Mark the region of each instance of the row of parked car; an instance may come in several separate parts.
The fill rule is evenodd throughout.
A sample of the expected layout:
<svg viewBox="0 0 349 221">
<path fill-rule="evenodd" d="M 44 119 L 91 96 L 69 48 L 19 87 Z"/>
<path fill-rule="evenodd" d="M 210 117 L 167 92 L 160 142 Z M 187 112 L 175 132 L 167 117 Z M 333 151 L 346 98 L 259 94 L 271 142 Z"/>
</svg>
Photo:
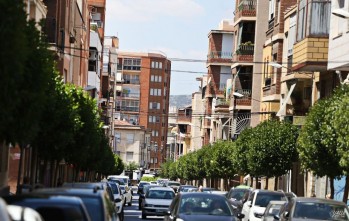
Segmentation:
<svg viewBox="0 0 349 221">
<path fill-rule="evenodd" d="M 40 188 L 24 194 L 16 195 L 11 195 L 0 198 L 0 211 L 0 220 L 3 221 L 87 221 L 124 221 L 124 206 L 128 205 L 132 206 L 132 198 L 131 189 L 120 180 L 112 178 L 103 182 L 87 183 L 78 182 L 76 183 L 64 183 L 61 187 L 53 188 Z"/>
<path fill-rule="evenodd" d="M 286 193 L 282 191 L 275 191 L 256 189 L 243 185 L 231 188 L 228 192 L 217 190 L 213 188 L 200 188 L 189 185 L 180 185 L 177 181 L 176 185 L 172 185 L 174 181 L 165 181 L 161 183 L 153 183 L 141 182 L 138 189 L 139 196 L 139 209 L 142 210 L 142 218 L 145 219 L 149 215 L 155 215 L 164 216 L 164 220 L 184 220 L 198 220 L 202 221 L 207 220 L 240 220 L 247 221 L 308 220 L 349 220 L 349 213 L 347 204 L 329 199 L 298 197 L 291 192 Z"/>
</svg>

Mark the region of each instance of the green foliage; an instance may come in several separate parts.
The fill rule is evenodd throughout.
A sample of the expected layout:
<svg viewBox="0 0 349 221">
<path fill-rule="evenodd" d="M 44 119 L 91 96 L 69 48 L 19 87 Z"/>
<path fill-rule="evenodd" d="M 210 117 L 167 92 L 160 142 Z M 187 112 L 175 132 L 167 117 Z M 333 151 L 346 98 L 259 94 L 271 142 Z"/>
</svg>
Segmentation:
<svg viewBox="0 0 349 221">
<path fill-rule="evenodd" d="M 330 107 L 332 105 L 330 99 L 325 99 L 317 102 L 311 109 L 307 116 L 305 124 L 302 129 L 298 141 L 298 145 L 297 147 L 301 164 L 303 169 L 312 170 L 314 174 L 321 177 L 327 175 L 333 178 L 340 176 L 342 174 L 342 170 L 339 164 L 340 160 L 340 156 L 337 150 L 338 146 L 337 139 L 338 136 L 332 125 L 330 116 L 332 111 Z"/>
<path fill-rule="evenodd" d="M 247 153 L 251 152 L 249 151 L 250 147 L 249 142 L 253 140 L 253 128 L 248 128 L 244 130 L 243 130 L 236 141 L 233 150 L 232 159 L 234 168 L 236 168 L 238 174 L 243 175 L 249 174 L 253 175 L 255 174 L 251 174 L 251 172 L 248 168 Z"/>
<path fill-rule="evenodd" d="M 141 178 L 141 181 L 145 181 L 148 182 L 153 181 L 157 181 L 157 178 L 156 177 L 144 176 Z"/>
<path fill-rule="evenodd" d="M 233 177 L 235 173 L 236 174 L 237 170 L 234 167 L 233 158 L 231 157 L 233 154 L 233 150 L 234 146 L 232 142 L 226 141 L 217 141 L 213 146 L 213 154 L 211 158 L 212 160 L 211 166 L 212 166 L 215 173 L 216 177 L 222 177 L 226 178 Z"/>
<path fill-rule="evenodd" d="M 29 49 L 27 34 L 26 30 L 27 26 L 26 14 L 24 10 L 24 1 L 20 0 L 0 0 L 0 6 L 1 10 L 0 17 L 0 41 L 3 42 L 0 52 L 0 87 L 1 85 L 0 102 L 1 106 L 0 111 L 0 140 L 5 140 L 9 141 L 15 136 L 12 134 L 15 130 L 8 130 L 17 122 L 15 112 L 18 108 L 22 107 L 21 103 L 26 96 L 22 97 L 23 94 L 20 91 L 21 87 L 24 86 L 26 78 L 25 64 L 28 59 L 30 50 Z"/>
<path fill-rule="evenodd" d="M 136 170 L 140 167 L 139 166 L 136 162 L 132 161 L 132 162 L 127 163 L 129 164 L 125 164 L 125 170 L 130 171 Z"/>
<path fill-rule="evenodd" d="M 263 175 L 268 177 L 281 176 L 291 169 L 292 165 L 297 159 L 296 142 L 298 135 L 298 128 L 291 124 L 273 120 L 268 121 L 264 121 L 252 130 L 251 139 L 249 142 L 249 148 L 247 154 L 247 165 L 248 169 L 252 175 L 259 176 Z"/>
</svg>

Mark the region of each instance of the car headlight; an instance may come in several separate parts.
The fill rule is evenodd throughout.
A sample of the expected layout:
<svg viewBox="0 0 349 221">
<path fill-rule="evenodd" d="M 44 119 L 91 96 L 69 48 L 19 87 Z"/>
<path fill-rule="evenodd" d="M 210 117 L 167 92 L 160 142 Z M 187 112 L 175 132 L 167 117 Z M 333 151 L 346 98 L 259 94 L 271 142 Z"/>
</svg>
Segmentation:
<svg viewBox="0 0 349 221">
<path fill-rule="evenodd" d="M 254 211 L 254 216 L 258 218 L 260 218 L 264 215 L 263 214 L 255 212 Z"/>
</svg>

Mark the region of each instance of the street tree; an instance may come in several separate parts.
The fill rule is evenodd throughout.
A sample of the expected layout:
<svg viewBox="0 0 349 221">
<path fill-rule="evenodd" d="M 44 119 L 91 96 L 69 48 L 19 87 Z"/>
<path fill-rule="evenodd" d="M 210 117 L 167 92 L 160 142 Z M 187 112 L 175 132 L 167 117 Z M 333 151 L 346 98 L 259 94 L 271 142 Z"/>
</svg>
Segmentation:
<svg viewBox="0 0 349 221">
<path fill-rule="evenodd" d="M 252 139 L 249 143 L 250 147 L 247 153 L 247 164 L 251 173 L 257 176 L 275 177 L 276 182 L 274 188 L 276 191 L 278 183 L 277 184 L 278 177 L 284 174 L 292 168 L 292 163 L 297 160 L 296 142 L 298 137 L 298 128 L 291 124 L 275 120 L 269 120 L 263 122 L 252 130 Z M 268 181 L 266 184 L 268 188 Z"/>
<path fill-rule="evenodd" d="M 332 104 L 331 99 L 324 99 L 316 102 L 309 112 L 307 116 L 305 124 L 302 129 L 298 141 L 298 147 L 297 147 L 302 168 L 306 170 L 311 170 L 316 175 L 321 177 L 328 176 L 330 180 L 331 195 L 332 199 L 334 195 L 334 179 L 339 178 L 343 173 L 343 169 L 340 165 L 340 160 L 341 156 L 337 150 L 339 145 L 338 141 L 338 135 L 334 127 L 332 117 L 332 110 L 329 109 Z"/>
</svg>

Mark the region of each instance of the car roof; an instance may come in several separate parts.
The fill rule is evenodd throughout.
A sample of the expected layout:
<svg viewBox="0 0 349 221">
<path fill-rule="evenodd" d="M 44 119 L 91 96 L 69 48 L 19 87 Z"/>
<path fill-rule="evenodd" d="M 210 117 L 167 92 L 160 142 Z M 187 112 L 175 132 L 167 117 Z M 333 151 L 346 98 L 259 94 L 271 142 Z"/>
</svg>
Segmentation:
<svg viewBox="0 0 349 221">
<path fill-rule="evenodd" d="M 99 197 L 104 193 L 101 191 L 97 191 L 89 189 L 83 188 L 67 188 L 61 187 L 63 188 L 42 188 L 34 190 L 34 192 L 45 194 L 53 194 L 57 195 L 60 194 L 65 195 L 69 195 L 73 196 L 75 195 L 82 196 Z"/>
<path fill-rule="evenodd" d="M 312 197 L 299 197 L 292 199 L 297 202 L 309 202 L 320 203 L 324 203 L 340 205 L 347 205 L 344 202 L 340 201 L 336 201 L 336 200 L 320 198 Z"/>
<path fill-rule="evenodd" d="M 184 198 L 191 197 L 199 196 L 208 197 L 220 197 L 224 199 L 226 199 L 225 196 L 219 194 L 215 194 L 204 192 L 180 192 L 176 194 L 182 197 L 186 197 Z"/>
<path fill-rule="evenodd" d="M 18 202 L 30 202 L 28 201 L 37 202 L 46 202 L 46 204 L 52 203 L 53 204 L 59 204 L 80 205 L 82 201 L 79 197 L 68 196 L 54 195 L 45 195 L 37 193 L 31 193 L 29 194 L 18 195 L 8 196 L 4 196 L 3 199 L 9 204 L 15 204 Z"/>
<path fill-rule="evenodd" d="M 273 200 L 268 202 L 270 203 L 268 204 L 281 204 L 282 205 L 286 203 L 286 201 L 279 201 Z"/>
<path fill-rule="evenodd" d="M 152 188 L 148 191 L 152 190 L 150 191 L 158 190 L 162 190 L 174 192 L 174 190 L 172 188 L 168 187 L 155 187 L 153 188 Z"/>
<path fill-rule="evenodd" d="M 252 191 L 254 192 L 259 193 L 263 193 L 278 194 L 285 195 L 285 193 L 280 191 L 276 191 L 268 190 L 255 189 L 255 190 Z"/>
</svg>

